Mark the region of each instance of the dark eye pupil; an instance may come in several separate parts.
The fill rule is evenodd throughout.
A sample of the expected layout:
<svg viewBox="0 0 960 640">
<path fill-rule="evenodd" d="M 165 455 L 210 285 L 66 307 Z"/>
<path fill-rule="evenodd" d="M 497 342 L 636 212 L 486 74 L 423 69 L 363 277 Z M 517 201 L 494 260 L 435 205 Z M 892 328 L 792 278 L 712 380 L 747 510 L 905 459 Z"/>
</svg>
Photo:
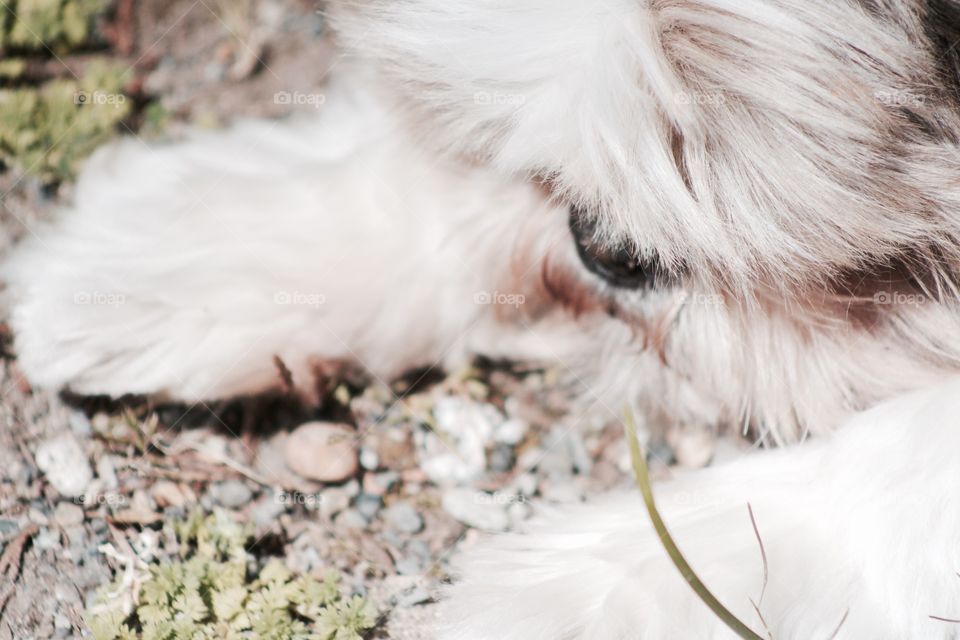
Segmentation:
<svg viewBox="0 0 960 640">
<path fill-rule="evenodd" d="M 571 207 L 569 223 L 579 257 L 587 269 L 613 286 L 621 288 L 636 289 L 655 286 L 658 281 L 663 280 L 666 275 L 655 257 L 643 257 L 633 248 L 597 242 L 596 222 L 576 207 Z"/>
</svg>

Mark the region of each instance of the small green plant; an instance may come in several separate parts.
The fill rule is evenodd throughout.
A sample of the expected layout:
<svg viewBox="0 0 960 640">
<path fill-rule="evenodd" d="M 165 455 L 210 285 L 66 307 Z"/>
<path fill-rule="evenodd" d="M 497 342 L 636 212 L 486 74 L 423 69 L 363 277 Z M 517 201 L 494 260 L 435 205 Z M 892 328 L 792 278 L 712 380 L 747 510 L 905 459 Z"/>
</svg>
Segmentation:
<svg viewBox="0 0 960 640">
<path fill-rule="evenodd" d="M 114 133 L 118 124 L 130 111 L 130 102 L 123 94 L 124 75 L 122 67 L 95 60 L 88 66 L 81 80 L 65 79 L 51 80 L 38 88 L 26 87 L 0 90 L 0 161 L 49 182 L 73 178 L 81 161 Z"/>
<path fill-rule="evenodd" d="M 49 48 L 55 51 L 61 51 L 83 45 L 89 40 L 91 27 L 94 17 L 102 13 L 108 4 L 107 0 L 0 0 L 0 47 L 30 50 L 38 50 Z"/>
<path fill-rule="evenodd" d="M 132 105 L 122 90 L 128 79 L 125 67 L 107 62 L 105 58 L 95 58 L 83 65 L 66 64 L 71 53 L 90 50 L 100 44 L 94 30 L 95 19 L 106 10 L 109 0 L 0 0 L 0 83 L 6 87 L 0 89 L 0 164 L 37 177 L 47 184 L 73 179 L 81 161 L 115 132 L 119 123 L 130 114 Z M 29 61 L 49 69 L 36 77 L 25 77 Z M 78 66 L 84 70 L 78 79 L 74 69 Z M 52 69 L 56 77 L 46 77 Z"/>
<path fill-rule="evenodd" d="M 174 526 L 180 558 L 172 562 L 148 564 L 142 580 L 128 572 L 98 591 L 97 604 L 87 612 L 87 621 L 95 640 L 240 640 L 360 640 L 376 623 L 376 610 L 363 597 L 343 598 L 338 587 L 338 575 L 332 571 L 321 581 L 308 576 L 296 576 L 277 559 L 272 559 L 253 576 L 245 546 L 250 538 L 249 532 L 222 511 L 210 515 L 196 514 Z M 133 607 L 125 607 L 119 595 L 129 589 L 131 581 L 136 586 Z"/>
</svg>

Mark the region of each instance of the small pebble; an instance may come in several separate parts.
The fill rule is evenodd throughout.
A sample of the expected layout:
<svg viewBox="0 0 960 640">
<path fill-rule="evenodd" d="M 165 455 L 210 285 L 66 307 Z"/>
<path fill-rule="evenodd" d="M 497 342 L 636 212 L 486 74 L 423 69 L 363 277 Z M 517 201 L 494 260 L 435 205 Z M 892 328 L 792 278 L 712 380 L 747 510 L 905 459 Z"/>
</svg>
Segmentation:
<svg viewBox="0 0 960 640">
<path fill-rule="evenodd" d="M 35 548 L 42 550 L 60 548 L 60 538 L 59 533 L 43 526 L 33 538 L 33 544 Z"/>
<path fill-rule="evenodd" d="M 365 447 L 361 449 L 359 458 L 360 464 L 365 470 L 374 471 L 379 467 L 379 457 L 376 451 L 371 448 Z"/>
<path fill-rule="evenodd" d="M 563 504 L 581 502 L 583 494 L 573 481 L 552 480 L 544 483 L 541 489 L 541 493 L 544 499 L 548 501 Z"/>
<path fill-rule="evenodd" d="M 185 506 L 190 500 L 191 497 L 195 499 L 195 496 L 188 496 L 186 493 L 178 484 L 168 480 L 158 480 L 151 489 L 151 495 L 160 508 L 172 507 L 177 508 Z"/>
<path fill-rule="evenodd" d="M 309 422 L 298 427 L 290 435 L 285 444 L 285 458 L 288 468 L 304 478 L 326 482 L 342 482 L 353 476 L 357 471 L 358 457 L 355 445 L 355 431 L 344 425 L 319 422 Z"/>
<path fill-rule="evenodd" d="M 448 490 L 443 494 L 442 505 L 446 512 L 462 523 L 475 528 L 493 532 L 504 531 L 509 527 L 509 519 L 502 505 L 491 499 L 490 495 L 482 492 L 478 492 L 465 488 L 454 488 Z"/>
<path fill-rule="evenodd" d="M 115 466 L 113 462 L 113 456 L 109 455 L 101 455 L 96 462 L 96 472 L 98 477 L 106 488 L 113 489 L 117 488 L 118 484 L 118 480 L 116 475 Z"/>
<path fill-rule="evenodd" d="M 402 559 L 396 563 L 395 567 L 399 575 L 415 575 L 420 574 L 423 570 L 423 564 L 420 559 L 412 557 L 408 557 Z"/>
<path fill-rule="evenodd" d="M 517 476 L 512 485 L 516 492 L 525 497 L 531 497 L 535 495 L 537 491 L 539 482 L 536 476 L 531 473 L 525 473 Z"/>
<path fill-rule="evenodd" d="M 217 483 L 211 487 L 211 492 L 216 501 L 221 505 L 234 510 L 247 504 L 252 500 L 253 494 L 251 490 L 243 481 L 232 479 Z"/>
<path fill-rule="evenodd" d="M 68 502 L 59 502 L 54 512 L 54 519 L 61 527 L 68 527 L 82 523 L 84 519 L 84 513 L 82 508 L 75 504 Z"/>
<path fill-rule="evenodd" d="M 537 469 L 543 474 L 551 476 L 568 476 L 572 475 L 574 468 L 573 462 L 567 452 L 558 448 L 546 451 L 537 464 Z"/>
<path fill-rule="evenodd" d="M 667 439 L 673 449 L 678 464 L 686 468 L 701 468 L 707 465 L 713 456 L 716 443 L 716 434 L 707 428 L 701 427 L 682 426 L 668 431 Z"/>
<path fill-rule="evenodd" d="M 432 555 L 429 546 L 426 541 L 418 539 L 414 539 L 409 541 L 406 548 L 409 553 L 425 561 L 431 559 Z"/>
<path fill-rule="evenodd" d="M 369 523 L 360 512 L 352 508 L 348 508 L 339 514 L 336 520 L 337 524 L 349 529 L 365 529 Z"/>
<path fill-rule="evenodd" d="M 490 469 L 496 472 L 506 472 L 513 468 L 515 459 L 512 447 L 504 444 L 499 444 L 494 448 L 489 457 L 489 463 Z"/>
<path fill-rule="evenodd" d="M 347 491 L 343 488 L 334 487 L 326 490 L 321 494 L 320 507 L 320 513 L 322 517 L 329 519 L 348 508 L 350 503 L 350 496 Z"/>
<path fill-rule="evenodd" d="M 280 515 L 286 511 L 287 505 L 276 495 L 271 493 L 261 498 L 254 506 L 251 513 L 255 524 L 259 527 L 268 527 L 272 525 Z"/>
<path fill-rule="evenodd" d="M 354 506 L 367 520 L 371 520 L 375 518 L 379 512 L 382 506 L 382 500 L 379 496 L 375 496 L 367 494 L 361 494 L 355 499 Z"/>
<path fill-rule="evenodd" d="M 84 413 L 77 411 L 69 413 L 68 421 L 74 433 L 81 437 L 88 437 L 91 433 L 92 430 L 90 421 Z"/>
<path fill-rule="evenodd" d="M 384 511 L 383 518 L 392 528 L 402 533 L 406 533 L 411 534 L 419 532 L 423 527 L 423 522 L 422 518 L 415 508 L 409 502 L 399 502 L 392 505 Z"/>
<path fill-rule="evenodd" d="M 399 479 L 399 474 L 394 471 L 386 471 L 379 473 L 368 473 L 364 475 L 363 482 L 363 489 L 365 493 L 382 496 L 389 492 L 395 486 Z"/>
<path fill-rule="evenodd" d="M 0 536 L 5 536 L 9 534 L 13 533 L 19 530 L 19 527 L 16 521 L 7 519 L 0 519 Z"/>
<path fill-rule="evenodd" d="M 72 432 L 65 432 L 43 442 L 38 448 L 36 454 L 37 466 L 45 473 L 48 480 L 60 494 L 66 497 L 77 497 L 83 495 L 87 487 L 93 479 L 93 472 L 84 450 Z"/>
<path fill-rule="evenodd" d="M 497 443 L 513 446 L 520 444 L 525 437 L 528 431 L 528 427 L 527 423 L 519 419 L 508 419 L 497 427 L 494 434 L 494 438 Z"/>
</svg>

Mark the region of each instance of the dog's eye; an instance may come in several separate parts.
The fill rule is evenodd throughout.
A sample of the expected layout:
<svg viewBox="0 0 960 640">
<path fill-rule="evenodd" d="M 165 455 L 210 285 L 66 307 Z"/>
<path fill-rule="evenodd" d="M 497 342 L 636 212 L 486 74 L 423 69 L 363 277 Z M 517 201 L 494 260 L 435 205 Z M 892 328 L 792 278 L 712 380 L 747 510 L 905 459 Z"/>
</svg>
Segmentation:
<svg viewBox="0 0 960 640">
<path fill-rule="evenodd" d="M 595 222 L 575 206 L 570 209 L 569 225 L 573 236 L 578 254 L 582 262 L 587 269 L 614 287 L 634 289 L 653 286 L 666 275 L 656 258 L 645 258 L 630 247 L 612 246 L 597 241 Z"/>
</svg>

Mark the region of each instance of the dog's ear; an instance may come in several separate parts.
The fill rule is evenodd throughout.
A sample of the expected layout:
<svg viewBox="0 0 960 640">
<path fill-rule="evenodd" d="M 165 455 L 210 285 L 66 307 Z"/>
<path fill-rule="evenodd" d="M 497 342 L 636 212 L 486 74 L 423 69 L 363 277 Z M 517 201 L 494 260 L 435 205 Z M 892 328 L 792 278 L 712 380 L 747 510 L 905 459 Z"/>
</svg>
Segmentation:
<svg viewBox="0 0 960 640">
<path fill-rule="evenodd" d="M 923 10 L 889 9 L 886 4 L 799 0 L 740 2 L 729 0 L 631 0 L 585 3 L 578 0 L 521 0 L 508 3 L 459 0 L 371 0 L 333 13 L 345 41 L 375 58 L 420 115 L 430 119 L 424 136 L 460 151 L 481 155 L 507 172 L 548 174 L 559 193 L 596 217 L 604 234 L 623 237 L 657 253 L 667 264 L 685 263 L 692 272 L 739 290 L 750 290 L 757 280 L 795 292 L 798 285 L 830 283 L 842 275 L 933 249 L 942 264 L 955 265 L 960 244 L 960 159 L 955 138 L 960 129 L 955 102 L 938 58 L 936 33 L 925 27 Z"/>
</svg>

